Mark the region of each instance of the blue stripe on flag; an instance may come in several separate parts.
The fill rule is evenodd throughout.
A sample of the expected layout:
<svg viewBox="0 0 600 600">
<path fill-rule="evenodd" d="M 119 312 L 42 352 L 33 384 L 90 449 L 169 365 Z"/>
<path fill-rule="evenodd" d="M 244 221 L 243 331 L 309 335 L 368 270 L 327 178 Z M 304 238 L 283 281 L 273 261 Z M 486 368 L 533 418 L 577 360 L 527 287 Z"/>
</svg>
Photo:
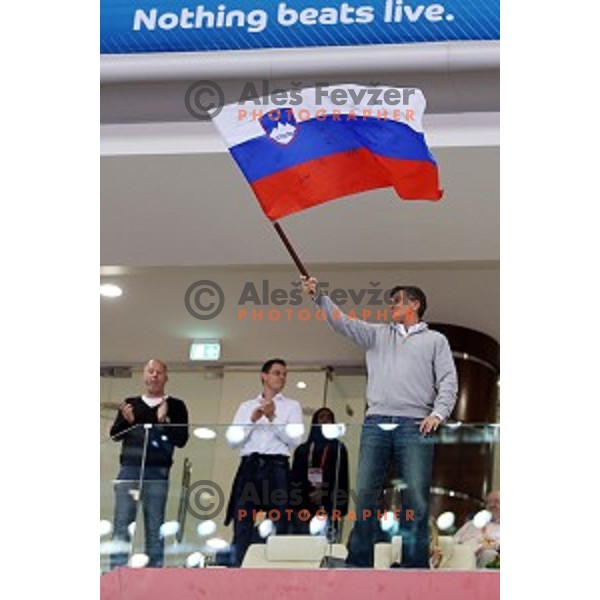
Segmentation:
<svg viewBox="0 0 600 600">
<path fill-rule="evenodd" d="M 297 123 L 295 138 L 287 145 L 280 144 L 272 140 L 266 135 L 252 139 L 230 148 L 231 153 L 250 183 L 262 178 L 301 164 L 337 153 L 363 148 L 388 158 L 404 160 L 423 160 L 436 164 L 426 144 L 423 133 L 416 132 L 406 124 L 389 120 L 380 120 L 370 117 L 364 119 L 357 115 L 356 120 L 348 120 L 347 115 L 337 115 L 335 121 L 332 114 L 321 120 L 311 119 Z"/>
</svg>

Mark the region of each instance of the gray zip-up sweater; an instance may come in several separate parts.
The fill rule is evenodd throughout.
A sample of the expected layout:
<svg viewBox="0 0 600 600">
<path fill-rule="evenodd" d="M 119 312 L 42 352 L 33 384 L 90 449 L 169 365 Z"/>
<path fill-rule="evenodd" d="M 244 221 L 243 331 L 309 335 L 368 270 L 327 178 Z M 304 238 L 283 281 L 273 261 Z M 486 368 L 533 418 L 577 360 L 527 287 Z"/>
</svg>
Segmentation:
<svg viewBox="0 0 600 600">
<path fill-rule="evenodd" d="M 314 298 L 316 305 L 325 312 L 327 322 L 336 331 L 365 348 L 368 374 L 367 393 L 368 415 L 400 416 L 421 419 L 433 413 L 445 420 L 449 417 L 455 405 L 458 387 L 456 369 L 448 341 L 443 334 L 429 329 L 424 321 L 412 328 L 406 336 L 398 325 L 393 323 L 375 324 L 348 317 L 323 293 Z"/>
</svg>

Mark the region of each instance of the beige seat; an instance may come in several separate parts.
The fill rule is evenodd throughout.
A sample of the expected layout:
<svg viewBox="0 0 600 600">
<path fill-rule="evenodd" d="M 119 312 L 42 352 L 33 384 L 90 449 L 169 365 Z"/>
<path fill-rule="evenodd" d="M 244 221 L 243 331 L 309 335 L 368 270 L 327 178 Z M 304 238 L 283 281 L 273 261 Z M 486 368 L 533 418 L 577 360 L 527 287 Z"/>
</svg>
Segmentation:
<svg viewBox="0 0 600 600">
<path fill-rule="evenodd" d="M 455 543 L 452 536 L 439 536 L 439 544 L 442 554 L 442 558 L 439 569 L 470 570 L 476 569 L 476 556 L 474 550 L 468 545 Z"/>
<path fill-rule="evenodd" d="M 474 570 L 476 567 L 476 558 L 475 553 L 470 546 L 461 544 L 456 544 L 451 536 L 438 536 L 439 544 L 442 555 L 442 559 L 439 568 L 442 569 L 465 570 Z M 388 569 L 392 563 L 401 563 L 402 553 L 401 536 L 393 536 L 391 543 L 379 543 L 375 545 L 374 564 L 374 569 Z"/>
<path fill-rule="evenodd" d="M 393 536 L 390 543 L 387 542 L 374 544 L 374 569 L 388 569 L 392 563 L 401 563 L 402 551 L 401 536 Z"/>
<path fill-rule="evenodd" d="M 243 561 L 242 568 L 276 568 L 299 569 L 318 569 L 326 556 L 331 556 L 345 560 L 347 552 L 345 546 L 341 544 L 329 544 L 325 536 L 295 535 L 276 535 L 268 538 L 266 544 L 254 544 L 249 547 Z"/>
<path fill-rule="evenodd" d="M 242 564 L 242 568 L 276 568 L 299 569 L 317 569 L 321 566 L 323 559 L 327 556 L 345 560 L 347 556 L 347 548 L 341 544 L 329 544 L 324 536 L 296 535 L 276 535 L 268 538 L 266 544 L 254 544 L 249 547 Z M 455 544 L 451 536 L 439 536 L 439 545 L 443 555 L 439 569 L 472 570 L 476 568 L 476 558 L 473 549 L 467 545 Z M 394 563 L 402 563 L 402 541 L 401 536 L 394 536 L 390 543 L 381 543 L 375 544 L 374 553 L 374 569 L 388 569 Z"/>
</svg>

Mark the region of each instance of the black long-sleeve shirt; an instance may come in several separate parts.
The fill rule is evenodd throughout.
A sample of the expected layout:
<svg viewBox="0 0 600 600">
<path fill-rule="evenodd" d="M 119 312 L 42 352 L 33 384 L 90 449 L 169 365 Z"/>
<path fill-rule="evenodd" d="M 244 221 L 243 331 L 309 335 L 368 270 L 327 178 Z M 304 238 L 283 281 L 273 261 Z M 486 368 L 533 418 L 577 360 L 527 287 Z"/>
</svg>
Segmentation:
<svg viewBox="0 0 600 600">
<path fill-rule="evenodd" d="M 133 407 L 134 421 L 131 425 L 119 411 L 111 428 L 110 434 L 114 441 L 122 441 L 120 464 L 124 466 L 141 466 L 146 435 L 148 436 L 145 465 L 155 467 L 170 467 L 173 462 L 172 458 L 174 447 L 184 447 L 188 440 L 188 413 L 184 401 L 171 397 L 166 398 L 168 408 L 167 413 L 170 423 L 166 424 L 159 423 L 157 413 L 158 407 L 149 407 L 143 400 L 141 395 L 124 400 Z M 150 424 L 155 425 L 148 429 L 144 428 L 143 424 Z"/>
<path fill-rule="evenodd" d="M 291 474 L 291 483 L 292 495 L 296 490 L 300 490 L 302 502 L 296 509 L 307 508 L 313 515 L 320 506 L 310 500 L 309 495 L 315 488 L 308 480 L 307 472 L 310 467 L 321 467 L 323 480 L 322 485 L 324 494 L 321 504 L 326 512 L 330 513 L 335 508 L 341 511 L 342 516 L 347 514 L 349 501 L 348 455 L 345 445 L 337 440 L 316 444 L 310 439 L 297 448 L 294 454 L 293 464 Z M 327 447 L 327 455 L 323 455 Z M 311 442 L 314 446 L 311 452 Z"/>
</svg>

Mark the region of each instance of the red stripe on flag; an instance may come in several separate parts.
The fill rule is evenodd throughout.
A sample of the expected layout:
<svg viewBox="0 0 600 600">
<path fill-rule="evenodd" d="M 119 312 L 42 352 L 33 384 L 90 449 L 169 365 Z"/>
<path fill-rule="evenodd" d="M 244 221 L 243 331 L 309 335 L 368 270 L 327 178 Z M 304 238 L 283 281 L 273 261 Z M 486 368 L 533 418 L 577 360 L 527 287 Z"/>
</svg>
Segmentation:
<svg viewBox="0 0 600 600">
<path fill-rule="evenodd" d="M 437 165 L 426 161 L 398 160 L 376 155 L 366 149 L 358 149 L 307 162 L 255 181 L 252 187 L 267 217 L 273 221 L 319 204 L 345 196 L 373 189 L 385 187 L 394 187 L 398 195 L 405 200 L 438 200 L 443 196 L 439 186 Z"/>
</svg>

